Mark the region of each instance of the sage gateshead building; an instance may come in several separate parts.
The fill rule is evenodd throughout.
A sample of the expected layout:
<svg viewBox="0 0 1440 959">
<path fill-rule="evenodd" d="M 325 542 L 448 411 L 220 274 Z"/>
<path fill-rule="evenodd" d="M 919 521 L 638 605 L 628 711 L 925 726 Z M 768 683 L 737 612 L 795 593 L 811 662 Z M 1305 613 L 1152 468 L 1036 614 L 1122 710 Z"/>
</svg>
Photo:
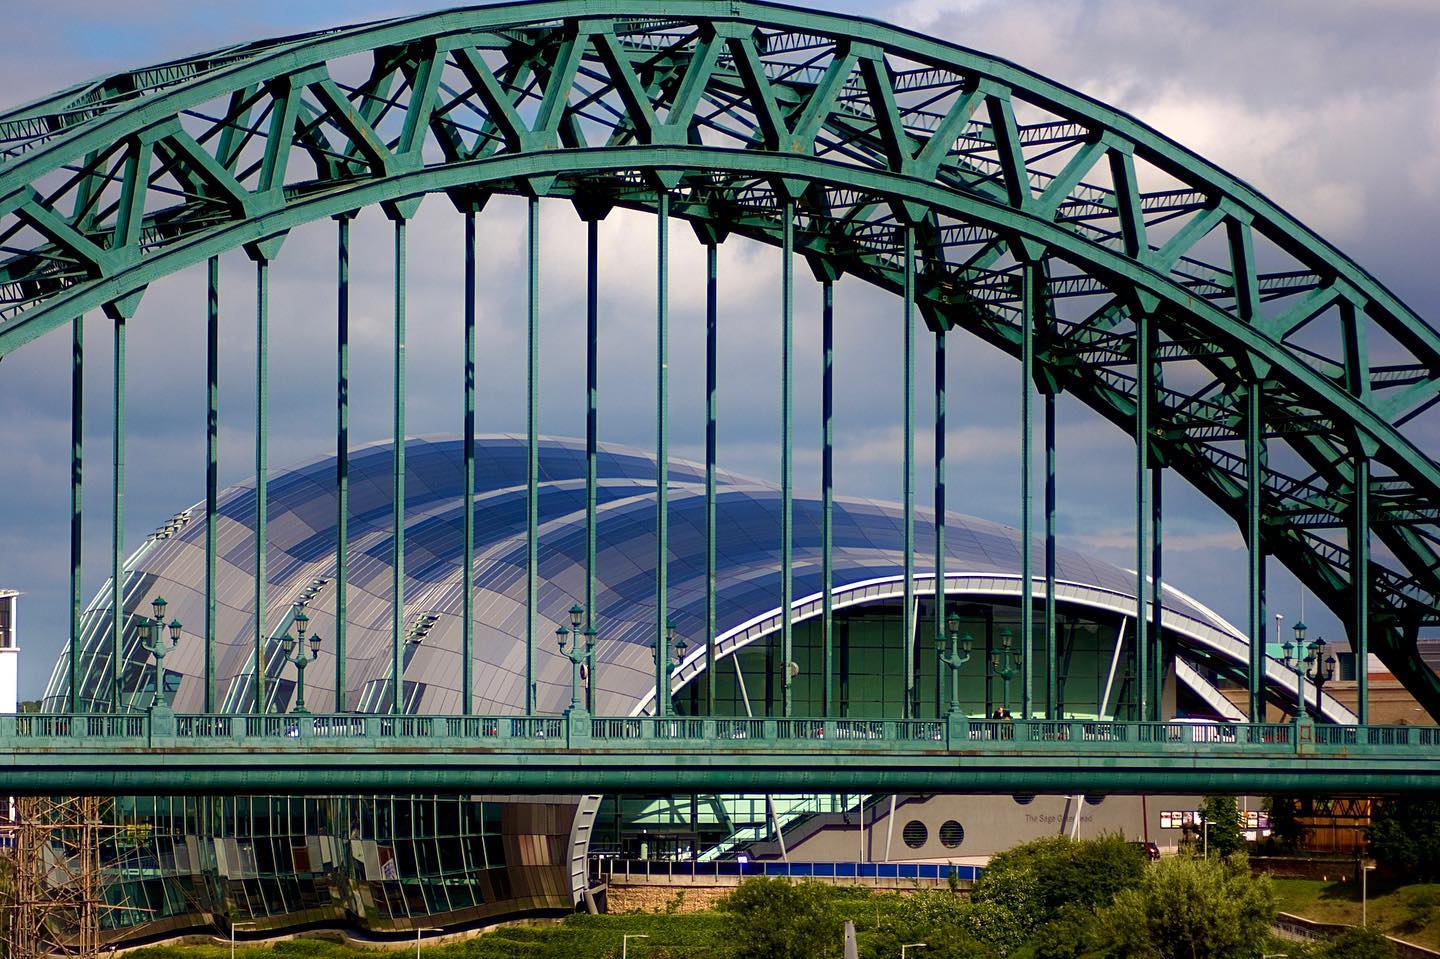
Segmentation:
<svg viewBox="0 0 1440 959">
<path fill-rule="evenodd" d="M 572 909 L 583 898 L 592 854 L 702 858 L 731 857 L 789 816 L 814 813 L 818 798 L 529 796 L 330 796 L 125 797 L 113 807 L 124 826 L 105 855 L 107 896 L 124 908 L 105 913 L 120 938 L 152 937 L 183 928 L 244 922 L 251 931 L 331 923 L 384 933 Z M 669 607 L 678 637 L 689 645 L 671 674 L 677 714 L 777 715 L 785 668 L 792 670 L 795 715 L 821 715 L 824 685 L 821 634 L 822 505 L 798 496 L 793 506 L 794 665 L 780 657 L 781 493 L 777 486 L 722 471 L 716 475 L 714 703 L 706 679 L 707 524 L 704 467 L 674 459 L 669 464 Z M 322 650 L 305 672 L 305 703 L 312 711 L 390 711 L 392 451 L 386 442 L 354 450 L 348 457 L 346 666 L 341 689 L 330 651 L 337 635 L 337 463 L 326 457 L 270 475 L 264 691 L 270 713 L 296 709 L 297 675 L 282 641 L 302 608 Z M 915 529 L 918 611 L 903 623 L 903 512 L 896 504 L 837 497 L 832 513 L 834 709 L 849 718 L 894 716 L 902 710 L 906 642 L 913 644 L 919 716 L 943 712 L 934 609 L 934 515 L 919 510 Z M 645 452 L 606 445 L 598 452 L 592 614 L 598 635 L 585 694 L 598 715 L 635 715 L 655 708 L 655 459 Z M 464 476 L 461 440 L 415 438 L 406 443 L 404 713 L 453 715 L 462 712 Z M 474 490 L 473 711 L 484 716 L 522 713 L 525 705 L 527 576 L 527 449 L 523 436 L 479 437 Z M 125 563 L 120 709 L 144 708 L 158 684 L 178 712 L 202 712 L 205 644 L 188 629 L 157 676 L 137 625 L 160 595 L 184 624 L 205 623 L 204 504 L 181 512 L 153 534 Z M 1071 717 L 1124 717 L 1134 712 L 1134 574 L 1063 548 L 1056 557 L 1060 710 Z M 945 518 L 945 594 L 975 652 L 959 680 L 959 699 L 976 716 L 1015 706 L 1002 666 L 1019 645 L 1020 545 L 1016 530 L 953 513 Z M 571 700 L 571 663 L 550 639 L 587 594 L 587 461 L 584 442 L 556 438 L 539 445 L 538 549 L 534 694 L 539 713 L 561 713 Z M 252 710 L 256 676 L 253 562 L 256 494 L 253 481 L 224 490 L 218 502 L 213 650 L 216 700 L 223 712 Z M 1167 714 L 1208 720 L 1240 717 L 1218 687 L 1243 671 L 1249 653 L 1244 635 L 1198 602 L 1166 586 L 1161 624 L 1178 654 L 1164 689 Z M 108 710 L 112 612 L 108 582 L 84 612 L 77 674 L 82 702 Z M 66 709 L 70 665 L 61 657 L 46 691 L 46 709 Z M 1275 699 L 1292 700 L 1293 675 L 1273 660 L 1266 664 Z M 829 812 L 862 811 L 878 797 L 828 797 Z M 1320 710 L 1334 721 L 1354 721 L 1349 711 L 1327 697 Z"/>
</svg>

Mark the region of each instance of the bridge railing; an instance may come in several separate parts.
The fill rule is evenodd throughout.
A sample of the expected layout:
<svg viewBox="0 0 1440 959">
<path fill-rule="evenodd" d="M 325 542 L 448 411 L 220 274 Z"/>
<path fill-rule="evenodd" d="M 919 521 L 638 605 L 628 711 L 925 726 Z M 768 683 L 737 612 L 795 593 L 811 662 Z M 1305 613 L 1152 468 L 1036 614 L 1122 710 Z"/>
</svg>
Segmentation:
<svg viewBox="0 0 1440 959">
<path fill-rule="evenodd" d="M 0 714 L 0 746 L 16 749 L 107 748 L 224 748 L 303 741 L 340 748 L 365 748 L 366 743 L 442 749 L 505 748 L 522 742 L 532 749 L 565 748 L 579 740 L 619 749 L 653 745 L 666 749 L 708 743 L 736 750 L 784 748 L 792 750 L 1002 752 L 1019 751 L 1268 754 L 1304 750 L 1337 755 L 1351 750 L 1380 755 L 1420 749 L 1440 753 L 1440 727 L 1169 722 L 1141 723 L 1100 720 L 930 720 L 767 718 L 495 716 L 400 716 L 357 714 L 232 715 L 155 713 L 151 714 Z"/>
</svg>

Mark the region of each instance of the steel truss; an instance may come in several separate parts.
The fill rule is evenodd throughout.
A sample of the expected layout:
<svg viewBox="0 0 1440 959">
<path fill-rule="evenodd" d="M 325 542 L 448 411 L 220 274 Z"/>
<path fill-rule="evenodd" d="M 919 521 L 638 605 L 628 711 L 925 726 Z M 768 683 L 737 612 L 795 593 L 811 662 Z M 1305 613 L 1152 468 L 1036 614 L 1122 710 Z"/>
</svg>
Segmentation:
<svg viewBox="0 0 1440 959">
<path fill-rule="evenodd" d="M 1159 471 L 1172 468 L 1234 518 L 1250 545 L 1249 632 L 1259 658 L 1265 630 L 1264 559 L 1278 558 L 1345 622 L 1357 653 L 1375 652 L 1434 716 L 1440 716 L 1440 683 L 1416 654 L 1417 630 L 1440 621 L 1440 466 L 1410 438 L 1416 421 L 1440 399 L 1440 335 L 1361 268 L 1249 187 L 1128 116 L 999 59 L 872 22 L 736 0 L 558 0 L 447 11 L 237 46 L 76 86 L 0 116 L 0 358 L 97 308 L 113 320 L 117 350 L 116 434 L 123 433 L 124 332 L 150 281 L 210 260 L 212 311 L 217 291 L 213 257 L 243 246 L 256 262 L 264 339 L 267 271 L 288 229 L 327 216 L 341 221 L 341 291 L 346 289 L 345 225 L 358 208 L 379 203 L 396 223 L 396 431 L 403 436 L 404 228 L 421 196 L 443 192 L 470 218 L 496 193 L 568 199 L 591 221 L 617 205 L 690 220 L 710 248 L 712 358 L 714 245 L 733 233 L 802 253 L 825 286 L 846 271 L 902 295 L 937 337 L 960 327 L 1025 362 L 1027 439 L 1031 382 L 1047 397 L 1047 478 L 1053 474 L 1053 394 L 1064 389 L 1137 438 L 1137 618 L 1147 621 L 1145 565 L 1159 569 Z M 1143 700 L 1155 717 L 1164 652 L 1153 624 L 1137 647 Z M 533 435 L 538 218 L 530 204 L 531 431 Z M 665 362 L 665 253 L 661 252 L 658 363 Z M 906 325 L 906 412 L 913 402 L 913 331 Z M 342 334 L 339 435 L 346 434 L 344 339 Z M 591 316 L 590 423 L 593 449 L 595 321 Z M 711 372 L 707 445 L 713 454 L 715 384 Z M 123 460 L 115 460 L 115 514 L 122 510 Z M 913 457 L 906 457 L 907 520 L 913 511 Z M 664 450 L 666 398 L 662 379 L 656 419 Z M 1045 496 L 1047 543 L 1053 544 L 1054 495 Z M 263 611 L 256 624 L 256 662 L 265 658 Z M 390 708 L 403 697 L 397 652 Z M 1026 442 L 1024 496 L 1028 527 L 1031 470 Z M 1252 703 L 1261 697 L 1259 664 L 1252 658 Z M 265 352 L 256 373 L 264 423 Z M 261 476 L 266 461 L 263 429 L 255 450 Z M 1027 715 L 1034 663 L 1024 663 Z M 122 544 L 115 542 L 116 607 Z M 264 586 L 262 527 L 257 589 Z M 1053 682 L 1053 648 L 1041 673 Z M 1363 668 L 1359 716 L 1368 708 Z M 397 595 L 404 545 L 397 540 Z"/>
</svg>

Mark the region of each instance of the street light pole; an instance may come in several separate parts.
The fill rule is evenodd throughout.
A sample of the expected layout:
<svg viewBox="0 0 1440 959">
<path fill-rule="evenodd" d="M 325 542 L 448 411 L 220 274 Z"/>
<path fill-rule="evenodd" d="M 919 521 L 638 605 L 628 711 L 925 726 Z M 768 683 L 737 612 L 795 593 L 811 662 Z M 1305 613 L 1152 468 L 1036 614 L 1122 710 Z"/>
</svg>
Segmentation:
<svg viewBox="0 0 1440 959">
<path fill-rule="evenodd" d="M 1362 859 L 1362 923 L 1362 927 L 1368 926 L 1368 873 L 1377 867 L 1364 864 Z"/>
<path fill-rule="evenodd" d="M 628 941 L 633 938 L 638 939 L 650 937 L 646 934 L 624 934 L 622 937 L 622 959 L 628 959 Z"/>
<path fill-rule="evenodd" d="M 1307 721 L 1306 700 L 1304 687 L 1308 663 L 1312 655 L 1306 655 L 1305 636 L 1307 626 L 1302 622 L 1298 622 L 1293 626 L 1294 642 L 1286 641 L 1282 646 L 1282 664 L 1297 675 L 1297 703 L 1294 724 L 1297 729 L 1297 742 L 1299 728 Z"/>
<path fill-rule="evenodd" d="M 652 655 L 659 665 L 659 658 L 663 655 L 668 666 L 663 672 L 665 679 L 663 689 L 656 689 L 656 707 L 655 714 L 657 718 L 664 718 L 669 715 L 671 708 L 670 697 L 671 682 L 670 677 L 671 667 L 681 665 L 687 646 L 685 640 L 676 638 L 676 628 L 673 621 L 667 621 L 663 640 L 664 650 L 660 649 L 659 645 L 652 646 Z"/>
<path fill-rule="evenodd" d="M 901 959 L 906 959 L 907 950 L 914 948 L 923 948 L 927 947 L 927 943 L 910 943 L 901 945 Z"/>
<path fill-rule="evenodd" d="M 1019 663 L 1019 654 L 1012 649 L 1012 631 L 1007 627 L 1001 631 L 1001 651 L 992 655 L 991 666 L 994 673 L 1002 679 L 1003 697 L 1003 712 L 1008 717 L 1009 709 L 1010 681 L 1018 669 Z"/>
<path fill-rule="evenodd" d="M 569 608 L 570 627 L 561 626 L 556 630 L 557 644 L 562 654 L 568 658 L 572 665 L 572 699 L 565 715 L 575 718 L 584 718 L 587 712 L 581 692 L 581 666 L 587 662 L 593 650 L 596 632 L 593 627 L 582 629 L 581 625 L 585 620 L 585 610 L 578 603 Z"/>
<path fill-rule="evenodd" d="M 306 647 L 309 618 L 302 609 L 293 619 L 298 635 L 298 641 L 287 632 L 281 639 L 283 658 L 295 666 L 297 673 L 297 694 L 295 704 L 290 713 L 298 715 L 308 715 L 304 700 L 304 683 L 305 671 L 309 663 L 318 657 L 322 640 L 318 634 L 309 635 L 308 642 L 310 647 L 308 657 Z"/>
<path fill-rule="evenodd" d="M 959 637 L 960 618 L 958 613 L 952 612 L 946 620 L 946 630 L 949 648 L 947 653 L 943 653 L 940 658 L 941 663 L 950 669 L 950 695 L 949 716 L 956 719 L 962 715 L 958 687 L 960 668 L 970 661 L 973 649 L 973 639 L 967 634 L 962 641 Z"/>
<path fill-rule="evenodd" d="M 168 603 L 161 597 L 156 597 L 152 602 L 154 619 L 142 618 L 137 625 L 145 639 L 141 644 L 143 649 L 151 654 L 155 661 L 154 673 L 155 677 L 150 706 L 151 710 L 167 710 L 169 705 L 168 700 L 163 694 L 164 673 L 163 660 L 170 650 L 176 647 L 183 627 L 178 619 L 173 619 L 168 627 L 163 620 Z M 170 643 L 168 649 L 161 632 L 168 628 L 170 636 Z"/>
</svg>

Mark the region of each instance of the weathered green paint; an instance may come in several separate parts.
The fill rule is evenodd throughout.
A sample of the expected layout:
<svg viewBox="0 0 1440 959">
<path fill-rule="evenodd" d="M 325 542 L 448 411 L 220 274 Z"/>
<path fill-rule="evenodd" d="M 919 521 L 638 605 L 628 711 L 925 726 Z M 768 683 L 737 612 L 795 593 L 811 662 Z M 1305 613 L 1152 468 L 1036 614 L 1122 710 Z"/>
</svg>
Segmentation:
<svg viewBox="0 0 1440 959">
<path fill-rule="evenodd" d="M 795 203 L 787 198 L 783 210 L 781 257 L 782 297 L 780 362 L 781 368 L 780 441 L 781 515 L 780 519 L 781 557 L 781 650 L 783 685 L 782 715 L 789 717 L 793 711 L 793 628 L 792 617 L 793 595 L 793 447 L 794 233 Z"/>
<path fill-rule="evenodd" d="M 656 601 L 656 633 L 655 656 L 656 682 L 656 715 L 662 717 L 671 714 L 671 677 L 672 673 L 671 646 L 667 635 L 669 550 L 668 543 L 668 375 L 669 341 L 669 240 L 670 198 L 668 190 L 660 189 L 658 196 L 657 228 L 656 363 L 656 540 L 657 549 L 655 575 Z"/>
<path fill-rule="evenodd" d="M 525 642 L 525 686 L 524 699 L 526 715 L 532 715 L 536 708 L 535 666 L 538 545 L 538 424 L 540 237 L 539 197 L 531 195 L 527 202 L 527 490 Z"/>
<path fill-rule="evenodd" d="M 1150 670 L 1159 666 L 1150 662 L 1150 636 L 1148 606 L 1150 548 L 1148 539 L 1150 520 L 1148 464 L 1149 460 L 1152 353 L 1150 312 L 1142 307 L 1135 314 L 1135 358 L 1136 380 L 1134 433 L 1136 438 L 1134 477 L 1136 532 L 1136 551 L 1135 678 L 1138 692 L 1136 698 L 1138 716 L 1142 721 L 1151 719 L 1152 704 Z"/>
<path fill-rule="evenodd" d="M 946 332 L 941 329 L 935 331 L 934 358 L 934 421 L 933 425 L 934 465 L 934 596 L 934 640 L 938 664 L 947 646 L 946 621 L 945 537 L 946 519 Z M 940 687 L 944 670 L 937 666 L 937 716 L 940 710 Z M 956 683 L 951 677 L 951 697 L 953 703 Z"/>
<path fill-rule="evenodd" d="M 1249 383 L 1246 390 L 1245 441 L 1246 485 L 1245 489 L 1247 564 L 1248 634 L 1251 638 L 1248 670 L 1249 716 L 1257 720 L 1264 719 L 1264 692 L 1263 659 L 1266 610 L 1264 598 L 1264 575 L 1265 553 L 1261 533 L 1262 492 L 1265 478 L 1265 447 L 1263 435 L 1262 383 L 1256 378 Z"/>
<path fill-rule="evenodd" d="M 1022 692 L 1021 701 L 1021 717 L 1027 719 L 1033 715 L 1034 631 L 1032 512 L 1033 486 L 1033 423 L 1032 402 L 1034 375 L 1034 333 L 1038 314 L 1043 307 L 1040 301 L 1038 282 L 1039 269 L 1035 263 L 1027 260 L 1021 266 L 1022 296 L 1021 301 L 1020 438 L 1020 574 L 1021 582 L 1019 647 Z"/>
<path fill-rule="evenodd" d="M 1357 716 L 1359 723 L 1368 723 L 1370 710 L 1368 655 L 1369 651 L 1370 523 L 1370 478 L 1369 459 L 1362 453 L 1355 455 L 1353 463 L 1353 499 L 1350 529 L 1351 583 L 1353 608 L 1350 620 L 1350 639 L 1356 662 Z"/>
<path fill-rule="evenodd" d="M 203 687 L 203 702 L 206 713 L 217 710 L 215 663 L 217 528 L 219 479 L 218 458 L 218 431 L 219 305 L 219 257 L 210 257 L 207 270 L 206 397 L 205 547 L 204 566 L 204 616 L 202 640 L 204 644 Z"/>
<path fill-rule="evenodd" d="M 908 224 L 903 227 L 902 321 L 903 325 L 903 373 L 902 455 L 903 565 L 904 586 L 901 625 L 903 639 L 904 717 L 909 718 L 917 713 L 915 646 L 916 639 L 912 626 L 916 612 L 914 589 L 914 386 L 915 360 L 915 258 L 914 227 Z"/>
<path fill-rule="evenodd" d="M 390 666 L 390 712 L 397 714 L 405 711 L 402 648 L 405 638 L 405 534 L 406 364 L 407 222 L 403 216 L 397 216 L 394 222 L 393 386 L 392 519 L 392 548 L 391 571 L 392 586 Z"/>
<path fill-rule="evenodd" d="M 84 355 L 83 336 L 84 316 L 77 316 L 72 323 L 71 364 L 70 520 L 69 619 L 67 671 L 70 707 L 72 712 L 82 712 L 79 663 L 81 654 L 80 637 L 82 607 L 81 588 L 81 564 L 83 544 L 83 432 Z"/>
<path fill-rule="evenodd" d="M 739 789 L 791 792 L 1074 793 L 1077 774 L 1090 794 L 1183 791 L 1401 794 L 1440 788 L 1439 738 L 1422 726 L 1315 726 L 1313 738 L 1297 737 L 1295 725 L 1196 725 L 1077 721 L 894 720 L 589 718 L 588 725 L 568 724 L 563 717 L 327 716 L 150 716 L 139 714 L 106 724 L 103 716 L 0 716 L 0 774 L 15 793 L 158 794 L 301 794 L 343 790 L 381 793 L 444 792 L 725 792 Z"/>
<path fill-rule="evenodd" d="M 1063 710 L 1059 698 L 1059 672 L 1058 627 L 1056 605 L 1056 562 L 1057 554 L 1056 531 L 1057 498 L 1056 475 L 1056 398 L 1052 388 L 1044 391 L 1045 495 L 1044 509 L 1045 555 L 1044 639 L 1047 716 L 1052 719 L 1062 718 Z"/>
<path fill-rule="evenodd" d="M 824 674 L 822 715 L 829 717 L 835 714 L 834 684 L 833 553 L 834 454 L 833 431 L 834 340 L 834 297 L 833 282 L 827 278 L 822 283 L 822 393 L 821 464 L 822 528 L 822 666 Z"/>
<path fill-rule="evenodd" d="M 461 686 L 462 714 L 469 715 L 473 709 L 474 621 L 473 604 L 474 598 L 475 436 L 476 340 L 476 247 L 475 212 L 467 209 L 463 215 L 464 244 L 463 387 L 462 417 L 463 439 L 463 495 L 462 599 Z M 587 609 L 589 604 L 587 571 Z"/>
<path fill-rule="evenodd" d="M 348 552 L 349 488 L 349 371 L 350 257 L 349 252 L 350 216 L 337 216 L 337 285 L 336 428 L 336 547 L 334 679 L 336 712 L 346 712 L 348 652 L 348 587 L 349 565 Z"/>
<path fill-rule="evenodd" d="M 713 713 L 716 695 L 716 580 L 717 574 L 716 489 L 718 370 L 718 247 L 715 241 L 706 242 L 706 388 L 705 533 L 706 573 L 705 594 L 706 708 Z"/>
<path fill-rule="evenodd" d="M 268 544 L 268 354 L 269 260 L 261 255 L 256 257 L 256 401 L 255 434 L 256 520 L 254 540 L 253 681 L 253 710 L 259 714 L 268 711 L 265 652 L 266 632 L 266 603 Z"/>
<path fill-rule="evenodd" d="M 595 572 L 597 549 L 596 517 L 598 470 L 598 368 L 599 256 L 598 219 L 591 218 L 587 225 L 586 407 L 586 499 L 585 522 L 585 583 L 584 600 L 586 629 L 595 629 Z M 593 643 L 588 656 L 589 682 L 587 688 L 587 710 L 594 711 L 594 692 L 597 687 Z"/>
<path fill-rule="evenodd" d="M 124 608 L 124 502 L 125 482 L 126 320 L 121 316 L 114 317 L 112 423 L 112 522 L 110 595 L 112 615 L 108 693 L 110 712 L 121 711 L 121 667 L 126 614 Z"/>
<path fill-rule="evenodd" d="M 1151 720 L 1160 721 L 1166 718 L 1163 714 L 1163 692 L 1166 670 L 1171 665 L 1165 649 L 1166 641 L 1161 627 L 1163 586 L 1162 564 L 1163 550 L 1163 466 L 1153 463 L 1150 470 L 1151 492 L 1151 576 L 1150 599 L 1150 661 L 1152 665 L 1150 698 L 1152 705 Z"/>
<path fill-rule="evenodd" d="M 655 199 L 612 174 L 676 183 L 699 171 L 707 189 L 676 199 L 677 214 L 779 244 L 774 185 L 790 197 L 816 184 L 864 195 L 870 214 L 815 219 L 824 234 L 797 236 L 797 248 L 889 289 L 901 289 L 897 236 L 874 232 L 887 208 L 902 208 L 911 223 L 932 215 L 1015 239 L 1018 248 L 1073 265 L 1092 288 L 1155 301 L 1155 331 L 1209 343 L 1214 400 L 1189 409 L 1200 429 L 1168 430 L 1154 440 L 1167 465 L 1236 518 L 1244 517 L 1245 488 L 1228 468 L 1223 446 L 1240 414 L 1246 371 L 1262 368 L 1271 402 L 1303 430 L 1315 480 L 1272 472 L 1275 515 L 1295 518 L 1264 526 L 1262 545 L 1348 620 L 1354 614 L 1353 560 L 1314 530 L 1345 526 L 1351 437 L 1370 448 L 1388 485 L 1374 496 L 1371 528 L 1385 549 L 1369 590 L 1374 649 L 1429 708 L 1440 710 L 1440 680 L 1417 668 L 1402 622 L 1440 617 L 1440 563 L 1419 527 L 1433 521 L 1440 469 L 1398 429 L 1433 400 L 1440 381 L 1361 363 L 1366 326 L 1385 331 L 1424 372 L 1440 364 L 1440 335 L 1366 273 L 1246 186 L 1128 117 L 1005 62 L 868 21 L 754 3 L 669 0 L 662 9 L 638 0 L 555 1 L 451 11 L 228 49 L 224 62 L 178 60 L 162 73 L 120 74 L 102 88 L 82 87 L 0 115 L 11 151 L 0 165 L 0 211 L 34 227 L 33 247 L 0 264 L 0 355 L 98 306 L 124 314 L 147 284 L 180 268 L 319 217 L 433 191 L 603 193 L 613 202 L 654 210 Z M 391 133 L 378 134 L 379 109 L 399 70 L 435 63 L 438 53 L 476 73 L 466 97 L 494 134 L 471 145 L 438 106 L 458 94 L 425 80 Z M 922 291 L 922 306 L 1015 354 L 1020 330 L 1002 310 L 975 309 L 967 290 L 988 281 L 982 269 Z M 265 148 L 257 177 L 240 182 L 239 116 L 218 117 L 206 135 L 184 133 L 174 122 L 244 89 L 258 91 L 244 114 L 271 117 L 252 134 Z M 536 111 L 521 111 L 477 49 L 509 50 L 519 24 L 549 82 Z M 1134 420 L 1125 386 L 1087 372 L 1089 339 L 1056 342 L 1047 362 L 1079 361 L 1073 395 L 1128 430 Z M 1338 301 L 1355 317 L 1344 355 L 1311 356 L 1287 341 L 1311 316 Z M 1012 102 L 1048 111 L 1073 133 L 1075 156 L 1051 167 L 1019 149 L 1031 131 Z M 804 35 L 839 52 L 821 77 L 771 72 L 787 45 L 749 39 L 757 25 L 770 37 Z M 724 27 L 725 60 L 682 45 L 658 62 L 650 34 L 661 23 L 690 22 L 694 36 L 709 36 L 713 17 Z M 618 105 L 609 143 L 586 139 L 569 96 L 581 81 Z M 927 102 L 955 102 L 939 121 L 897 92 L 900 61 L 925 65 L 940 77 Z M 1224 222 L 1229 257 L 1217 256 L 1212 280 L 1171 269 L 1209 229 Z M 329 61 L 374 51 L 393 64 L 343 92 L 325 73 Z M 729 147 L 693 137 L 699 102 L 737 103 L 725 118 L 741 133 Z M 996 149 L 979 168 L 955 141 L 982 102 L 990 114 Z M 123 199 L 111 225 L 79 198 L 120 161 Z M 299 118 L 304 95 L 333 106 L 340 144 L 327 153 Z M 1290 279 L 1259 273 L 1252 247 L 1255 234 L 1270 238 L 1301 264 Z M 1142 193 L 1133 173 L 1139 160 L 1165 170 L 1184 187 L 1168 198 Z M 1123 245 L 1077 226 L 1076 210 L 1114 209 Z M 184 181 L 184 195 L 146 193 L 152 159 Z M 1159 248 L 1146 238 L 1147 218 L 1187 223 Z M 308 150 L 318 171 L 310 183 L 285 174 L 293 152 Z M 1103 162 L 1119 173 L 1113 192 L 1086 185 L 1088 169 Z M 927 244 L 925 274 L 948 275 L 943 244 Z M 27 189 L 69 169 L 70 186 L 36 195 Z M 861 163 L 816 150 L 840 138 Z M 1032 173 L 1052 175 L 1039 198 L 1023 181 Z M 1184 399 L 1161 388 L 1156 410 Z"/>
</svg>

